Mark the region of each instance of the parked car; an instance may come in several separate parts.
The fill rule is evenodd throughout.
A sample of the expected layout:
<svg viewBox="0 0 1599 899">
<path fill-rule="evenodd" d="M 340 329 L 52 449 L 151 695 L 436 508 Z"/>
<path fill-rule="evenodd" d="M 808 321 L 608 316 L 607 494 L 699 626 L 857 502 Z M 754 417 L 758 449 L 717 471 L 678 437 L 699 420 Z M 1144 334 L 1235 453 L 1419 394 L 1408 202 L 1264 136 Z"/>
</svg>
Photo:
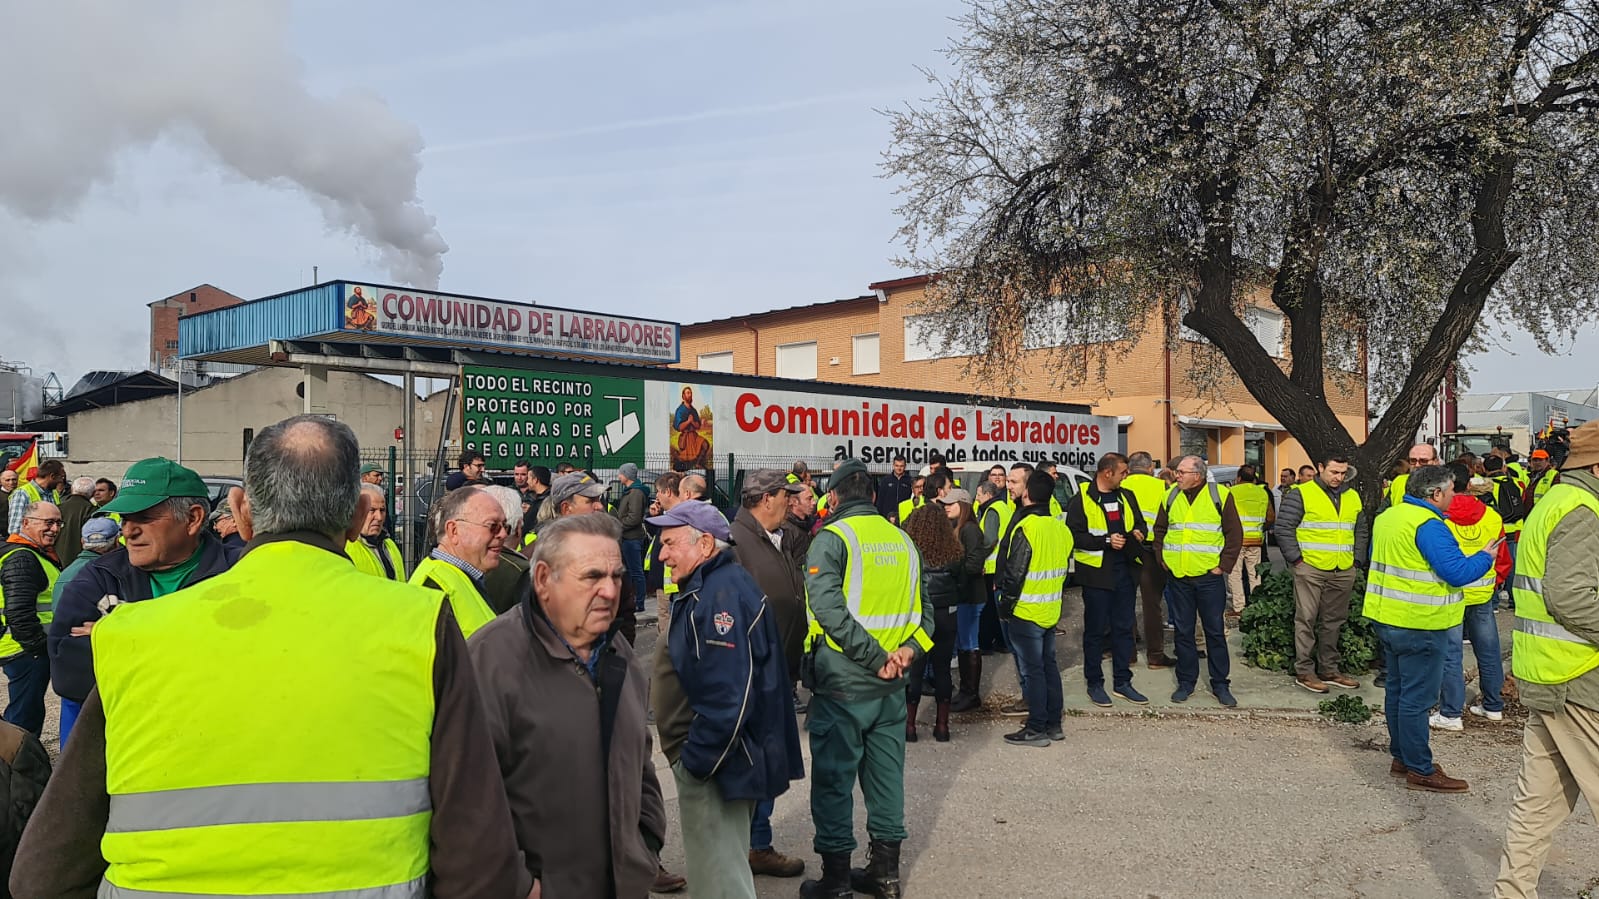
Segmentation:
<svg viewBox="0 0 1599 899">
<path fill-rule="evenodd" d="M 232 487 L 243 488 L 243 482 L 241 477 L 225 476 L 207 476 L 200 478 L 207 488 L 209 509 L 213 511 L 226 500 Z"/>
<path fill-rule="evenodd" d="M 964 462 L 950 463 L 948 467 L 958 485 L 974 495 L 974 499 L 977 485 L 986 479 L 990 469 L 997 464 L 1009 469 L 1012 463 L 1004 461 L 986 461 L 982 462 Z M 1065 465 L 1057 465 L 1057 478 L 1066 480 L 1070 489 L 1069 496 L 1075 496 L 1084 484 L 1092 480 L 1092 477 L 1076 467 Z"/>
</svg>

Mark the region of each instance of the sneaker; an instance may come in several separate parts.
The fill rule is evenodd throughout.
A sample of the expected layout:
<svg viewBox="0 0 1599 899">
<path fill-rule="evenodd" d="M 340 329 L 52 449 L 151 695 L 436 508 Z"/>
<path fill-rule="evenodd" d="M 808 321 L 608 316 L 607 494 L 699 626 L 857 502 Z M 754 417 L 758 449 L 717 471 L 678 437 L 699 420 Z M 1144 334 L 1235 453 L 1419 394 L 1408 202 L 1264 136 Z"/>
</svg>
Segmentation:
<svg viewBox="0 0 1599 899">
<path fill-rule="evenodd" d="M 1295 678 L 1296 684 L 1311 692 L 1319 694 L 1326 694 L 1330 692 L 1328 685 L 1321 680 L 1317 678 L 1309 676 L 1300 676 Z"/>
<path fill-rule="evenodd" d="M 1324 677 L 1323 680 L 1327 686 L 1334 686 L 1345 689 L 1357 689 L 1361 686 L 1358 681 L 1341 673 L 1328 677 Z"/>
<path fill-rule="evenodd" d="M 1463 780 L 1450 777 L 1444 773 L 1442 769 L 1435 766 L 1435 771 L 1430 775 L 1424 777 L 1414 772 L 1406 772 L 1406 785 L 1408 789 L 1444 793 L 1463 793 L 1469 791 L 1469 784 Z"/>
<path fill-rule="evenodd" d="M 1373 682 L 1373 686 L 1379 688 L 1385 687 L 1387 682 L 1386 671 L 1384 670 L 1375 675 Z"/>
<path fill-rule="evenodd" d="M 1131 684 L 1123 684 L 1115 687 L 1113 691 L 1115 696 L 1126 701 L 1139 705 L 1148 705 L 1148 698 L 1133 688 Z"/>
<path fill-rule="evenodd" d="M 1103 708 L 1108 708 L 1112 707 L 1112 702 L 1110 698 L 1106 693 L 1102 685 L 1096 685 L 1087 687 L 1087 696 L 1094 705 Z"/>
<path fill-rule="evenodd" d="M 1463 730 L 1463 722 L 1461 718 L 1457 717 L 1448 717 L 1444 716 L 1440 713 L 1433 713 L 1429 719 L 1429 726 L 1433 729 L 1458 732 Z"/>
<path fill-rule="evenodd" d="M 1051 741 L 1065 741 L 1065 734 L 1062 725 L 1056 724 L 1048 730 L 1047 735 Z"/>
<path fill-rule="evenodd" d="M 1007 717 L 1025 717 L 1030 713 L 1025 699 L 1019 699 L 1003 707 L 1000 711 L 1001 715 Z"/>
<path fill-rule="evenodd" d="M 1193 688 L 1189 687 L 1180 686 L 1171 694 L 1171 701 L 1175 703 L 1184 703 L 1192 696 Z"/>
<path fill-rule="evenodd" d="M 1229 708 L 1236 708 L 1238 703 L 1236 699 L 1230 691 L 1229 686 L 1217 686 L 1212 688 L 1211 692 L 1220 705 Z"/>
<path fill-rule="evenodd" d="M 1016 745 L 1039 747 L 1046 747 L 1050 745 L 1052 739 L 1045 733 L 1024 727 L 1015 732 L 1004 735 L 1004 741 Z"/>
<path fill-rule="evenodd" d="M 1468 712 L 1474 716 L 1484 718 L 1490 721 L 1503 721 L 1503 711 L 1496 711 L 1486 710 L 1481 704 L 1469 706 Z"/>
</svg>

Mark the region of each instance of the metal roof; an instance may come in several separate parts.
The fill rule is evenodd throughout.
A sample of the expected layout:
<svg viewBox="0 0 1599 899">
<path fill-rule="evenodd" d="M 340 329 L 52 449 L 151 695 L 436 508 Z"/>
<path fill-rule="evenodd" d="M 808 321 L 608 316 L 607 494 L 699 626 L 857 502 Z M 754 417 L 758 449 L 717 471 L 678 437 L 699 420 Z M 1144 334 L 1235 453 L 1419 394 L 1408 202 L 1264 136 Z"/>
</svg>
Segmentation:
<svg viewBox="0 0 1599 899">
<path fill-rule="evenodd" d="M 817 310 L 866 301 L 878 302 L 879 298 L 875 293 L 855 297 L 797 305 L 759 312 L 750 313 L 703 321 L 683 324 L 682 329 L 696 328 L 745 321 L 750 321 L 802 310 Z"/>
</svg>

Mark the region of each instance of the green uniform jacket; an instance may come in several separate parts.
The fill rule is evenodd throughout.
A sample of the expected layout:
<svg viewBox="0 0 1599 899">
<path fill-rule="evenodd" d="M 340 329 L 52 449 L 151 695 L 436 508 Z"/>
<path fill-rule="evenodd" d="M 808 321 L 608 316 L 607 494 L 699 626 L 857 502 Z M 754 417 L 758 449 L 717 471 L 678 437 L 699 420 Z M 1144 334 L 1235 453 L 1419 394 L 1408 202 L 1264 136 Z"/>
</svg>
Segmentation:
<svg viewBox="0 0 1599 899">
<path fill-rule="evenodd" d="M 904 679 L 882 680 L 876 674 L 887 661 L 887 653 L 868 632 L 849 613 L 843 591 L 843 580 L 848 550 L 840 537 L 824 528 L 816 533 L 806 556 L 805 587 L 810 611 L 822 628 L 843 650 L 842 654 L 819 639 L 815 642 L 817 692 L 843 702 L 876 699 L 904 689 Z M 836 508 L 830 517 L 829 522 L 853 516 L 880 515 L 870 500 L 852 500 Z M 932 635 L 933 610 L 924 591 L 921 611 L 924 629 Z M 922 652 L 913 639 L 903 643 L 919 656 Z"/>
</svg>

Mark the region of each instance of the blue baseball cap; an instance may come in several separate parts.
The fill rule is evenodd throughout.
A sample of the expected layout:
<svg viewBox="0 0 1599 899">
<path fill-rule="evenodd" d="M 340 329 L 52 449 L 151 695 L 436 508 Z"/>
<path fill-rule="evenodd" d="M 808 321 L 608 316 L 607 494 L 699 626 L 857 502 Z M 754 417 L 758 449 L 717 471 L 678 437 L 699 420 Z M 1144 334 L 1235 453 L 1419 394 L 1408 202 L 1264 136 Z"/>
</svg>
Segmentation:
<svg viewBox="0 0 1599 899">
<path fill-rule="evenodd" d="M 82 546 L 86 549 L 98 550 L 108 548 L 115 545 L 121 533 L 120 526 L 117 521 L 105 516 L 100 516 L 87 520 L 81 529 Z"/>
<path fill-rule="evenodd" d="M 661 515 L 644 519 L 648 524 L 663 528 L 682 526 L 687 526 L 711 535 L 718 540 L 727 541 L 731 539 L 730 527 L 725 517 L 710 503 L 694 500 L 685 500 Z"/>
</svg>

